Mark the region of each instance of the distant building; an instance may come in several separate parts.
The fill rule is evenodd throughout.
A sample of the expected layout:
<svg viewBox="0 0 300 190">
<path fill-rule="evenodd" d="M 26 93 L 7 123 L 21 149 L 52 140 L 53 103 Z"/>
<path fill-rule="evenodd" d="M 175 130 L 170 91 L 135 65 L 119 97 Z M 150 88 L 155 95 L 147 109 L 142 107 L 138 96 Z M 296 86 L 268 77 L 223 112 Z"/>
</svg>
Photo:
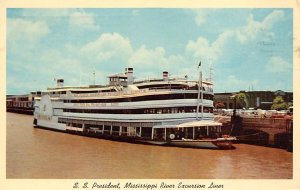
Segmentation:
<svg viewBox="0 0 300 190">
<path fill-rule="evenodd" d="M 34 94 L 30 94 L 28 95 L 7 95 L 6 98 L 6 111 L 11 112 L 21 113 L 26 114 L 31 114 L 32 116 L 34 108 L 33 105 L 34 98 Z"/>
<path fill-rule="evenodd" d="M 214 96 L 214 102 L 216 103 L 220 102 L 224 104 L 226 109 L 234 109 L 235 104 L 234 102 L 234 98 L 231 97 L 235 95 L 235 94 L 242 93 L 246 93 L 244 94 L 248 95 L 248 100 L 249 108 L 262 109 L 266 110 L 270 110 L 274 100 L 276 96 L 282 96 L 285 102 L 289 102 L 292 103 L 293 101 L 293 92 L 286 92 L 279 90 L 275 91 L 243 91 L 237 92 L 219 93 L 215 93 Z M 239 105 L 237 105 L 237 108 L 239 109 L 243 108 Z"/>
</svg>

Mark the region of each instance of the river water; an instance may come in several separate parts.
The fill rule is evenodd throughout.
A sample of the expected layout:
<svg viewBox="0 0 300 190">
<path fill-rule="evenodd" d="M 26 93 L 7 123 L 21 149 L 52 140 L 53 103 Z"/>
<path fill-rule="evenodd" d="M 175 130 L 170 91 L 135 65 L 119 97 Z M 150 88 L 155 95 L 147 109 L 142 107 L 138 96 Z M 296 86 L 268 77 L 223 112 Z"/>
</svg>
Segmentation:
<svg viewBox="0 0 300 190">
<path fill-rule="evenodd" d="M 33 116 L 11 113 L 7 113 L 6 170 L 7 178 L 34 178 L 65 179 L 69 178 L 90 179 L 121 179 L 125 178 L 132 179 L 292 179 L 293 167 L 292 162 L 294 154 L 281 149 L 242 144 L 236 144 L 234 150 L 214 150 L 156 146 L 126 143 L 68 134 L 42 129 L 32 128 Z"/>
</svg>

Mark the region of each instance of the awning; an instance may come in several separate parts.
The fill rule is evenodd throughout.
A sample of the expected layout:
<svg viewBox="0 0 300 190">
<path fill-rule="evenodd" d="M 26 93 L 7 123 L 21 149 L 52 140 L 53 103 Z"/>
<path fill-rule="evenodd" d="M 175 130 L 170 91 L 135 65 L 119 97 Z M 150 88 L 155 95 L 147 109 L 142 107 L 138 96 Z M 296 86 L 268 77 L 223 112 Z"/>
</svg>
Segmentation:
<svg viewBox="0 0 300 190">
<path fill-rule="evenodd" d="M 213 121 L 205 121 L 201 120 L 203 121 L 195 121 L 187 122 L 176 125 L 159 125 L 153 126 L 154 129 L 161 128 L 179 128 L 196 127 L 200 127 L 209 126 L 207 127 L 214 126 L 222 126 L 222 123 Z"/>
<path fill-rule="evenodd" d="M 183 123 L 178 125 L 178 127 L 195 127 L 210 126 L 222 126 L 222 123 L 213 121 L 205 121 L 201 120 L 203 121 L 195 121 Z"/>
</svg>

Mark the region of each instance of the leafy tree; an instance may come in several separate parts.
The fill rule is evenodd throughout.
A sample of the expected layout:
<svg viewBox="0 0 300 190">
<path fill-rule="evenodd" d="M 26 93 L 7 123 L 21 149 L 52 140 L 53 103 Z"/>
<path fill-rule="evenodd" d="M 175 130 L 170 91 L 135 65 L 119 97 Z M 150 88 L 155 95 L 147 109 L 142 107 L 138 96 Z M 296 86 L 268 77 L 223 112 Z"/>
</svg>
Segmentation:
<svg viewBox="0 0 300 190">
<path fill-rule="evenodd" d="M 282 96 L 276 96 L 274 100 L 273 99 L 273 103 L 271 107 L 272 110 L 287 110 L 289 106 L 290 105 L 286 102 L 284 100 Z"/>
<path fill-rule="evenodd" d="M 236 103 L 240 105 L 241 107 L 245 107 L 247 110 L 249 106 L 248 101 L 248 95 L 244 93 L 238 93 L 235 98 L 236 98 Z"/>
</svg>

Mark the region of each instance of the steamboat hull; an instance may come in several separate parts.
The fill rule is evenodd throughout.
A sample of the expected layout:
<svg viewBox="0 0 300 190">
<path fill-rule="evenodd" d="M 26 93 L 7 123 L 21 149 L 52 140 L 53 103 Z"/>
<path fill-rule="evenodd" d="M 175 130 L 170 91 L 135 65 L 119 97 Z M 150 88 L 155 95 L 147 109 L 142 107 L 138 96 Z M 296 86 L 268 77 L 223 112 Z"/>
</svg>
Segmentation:
<svg viewBox="0 0 300 190">
<path fill-rule="evenodd" d="M 208 149 L 234 149 L 233 143 L 236 139 L 235 138 L 231 138 L 227 140 L 219 140 L 215 139 L 207 140 L 176 140 L 167 142 L 163 141 L 158 141 L 140 140 L 136 140 L 137 142 L 145 144 L 158 145 L 167 146 L 171 146 L 187 148 L 191 148 Z"/>
</svg>

